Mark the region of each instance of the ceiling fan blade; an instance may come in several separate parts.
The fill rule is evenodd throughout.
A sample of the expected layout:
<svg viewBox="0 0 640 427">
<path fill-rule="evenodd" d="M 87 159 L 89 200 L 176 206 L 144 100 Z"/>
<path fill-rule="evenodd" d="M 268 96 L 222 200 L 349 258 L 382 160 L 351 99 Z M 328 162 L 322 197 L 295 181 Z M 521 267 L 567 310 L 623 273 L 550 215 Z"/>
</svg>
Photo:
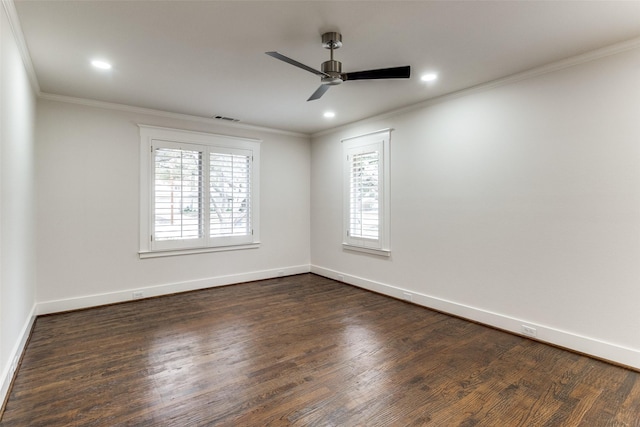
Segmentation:
<svg viewBox="0 0 640 427">
<path fill-rule="evenodd" d="M 265 54 L 295 66 L 302 69 L 310 72 L 320 76 L 328 76 L 324 72 L 314 69 L 301 63 L 279 53 L 275 51 L 271 51 L 269 52 L 265 52 Z"/>
<path fill-rule="evenodd" d="M 310 101 L 318 99 L 323 96 L 325 92 L 329 89 L 330 85 L 322 84 L 306 101 Z"/>
<path fill-rule="evenodd" d="M 353 80 L 383 79 L 408 78 L 410 77 L 410 66 L 399 67 L 362 71 L 356 72 L 344 73 L 341 75 L 344 81 Z"/>
</svg>

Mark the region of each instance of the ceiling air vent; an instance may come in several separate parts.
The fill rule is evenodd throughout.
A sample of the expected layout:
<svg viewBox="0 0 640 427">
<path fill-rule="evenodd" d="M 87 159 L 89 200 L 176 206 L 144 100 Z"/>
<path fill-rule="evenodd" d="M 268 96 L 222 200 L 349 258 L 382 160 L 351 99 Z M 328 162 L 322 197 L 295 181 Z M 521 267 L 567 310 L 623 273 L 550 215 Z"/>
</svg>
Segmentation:
<svg viewBox="0 0 640 427">
<path fill-rule="evenodd" d="M 213 118 L 226 121 L 233 122 L 237 122 L 241 121 L 238 119 L 224 116 L 216 115 L 218 116 L 214 116 Z"/>
</svg>

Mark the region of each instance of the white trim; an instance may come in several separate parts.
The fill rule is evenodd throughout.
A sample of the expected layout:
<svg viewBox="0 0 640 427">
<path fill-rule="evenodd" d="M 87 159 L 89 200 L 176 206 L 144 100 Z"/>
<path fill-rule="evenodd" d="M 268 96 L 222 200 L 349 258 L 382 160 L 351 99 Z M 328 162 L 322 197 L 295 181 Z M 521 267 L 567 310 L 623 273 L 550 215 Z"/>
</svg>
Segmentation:
<svg viewBox="0 0 640 427">
<path fill-rule="evenodd" d="M 355 139 L 366 137 L 384 132 L 390 134 L 395 129 L 391 128 L 385 128 L 375 131 L 369 132 L 362 134 L 350 137 L 344 138 L 341 141 L 342 143 Z"/>
<path fill-rule="evenodd" d="M 311 139 L 351 128 L 355 123 L 362 124 L 383 120 L 436 104 L 472 94 L 485 91 L 502 86 L 533 78 L 600 59 L 609 56 L 625 52 L 633 49 L 640 48 L 640 37 L 632 39 L 589 52 L 554 62 L 511 75 L 445 94 L 374 116 L 355 121 L 311 134 Z"/>
<path fill-rule="evenodd" d="M 390 151 L 391 127 L 375 132 L 371 132 L 342 139 L 343 169 L 343 230 L 342 234 L 343 244 L 346 249 L 352 249 L 356 247 L 371 250 L 376 254 L 390 252 Z M 350 235 L 352 224 L 352 192 L 352 157 L 363 153 L 368 154 L 376 152 L 378 156 L 378 235 L 376 239 Z M 364 250 L 360 252 L 368 252 Z"/>
<path fill-rule="evenodd" d="M 184 141 L 190 143 L 211 144 L 211 139 L 234 140 L 240 144 L 244 142 L 257 143 L 261 143 L 263 139 L 241 137 L 214 133 L 166 127 L 150 125 L 139 123 L 138 126 L 142 129 L 146 129 L 158 132 L 151 132 L 152 134 L 182 141 L 185 137 L 185 135 L 189 135 L 192 137 Z M 247 144 L 243 144 L 243 147 L 249 148 L 251 145 Z"/>
<path fill-rule="evenodd" d="M 406 299 L 406 293 L 412 294 L 412 303 L 521 335 L 520 328 L 523 323 L 536 328 L 538 333 L 538 340 L 631 367 L 640 370 L 640 349 L 635 349 L 543 325 L 523 319 L 519 319 L 451 301 L 419 293 L 395 286 L 347 274 L 319 266 L 306 264 L 294 266 L 180 282 L 164 284 L 103 294 L 41 302 L 35 305 L 21 333 L 20 339 L 11 354 L 10 362 L 3 372 L 0 398 L 5 396 L 11 381 L 7 374 L 15 357 L 23 352 L 36 315 L 40 315 L 86 308 L 132 300 L 133 291 L 144 291 L 144 297 L 151 297 L 208 288 L 311 272 L 315 274 L 399 299 Z"/>
<path fill-rule="evenodd" d="M 87 308 L 133 300 L 133 292 L 143 292 L 144 298 L 153 297 L 228 285 L 292 275 L 308 273 L 310 267 L 307 263 L 303 265 L 291 266 L 272 269 L 205 278 L 171 283 L 160 284 L 139 288 L 128 289 L 114 292 L 47 301 L 37 303 L 36 310 L 37 315 L 41 315 Z"/>
<path fill-rule="evenodd" d="M 207 117 L 172 112 L 128 105 L 46 93 L 40 91 L 39 84 L 33 66 L 17 17 L 13 0 L 2 0 L 20 49 L 30 79 L 39 99 L 41 99 L 133 113 L 146 114 L 156 116 L 231 127 L 235 128 L 297 137 L 314 138 L 350 128 L 356 123 L 366 123 L 386 119 L 435 104 L 471 94 L 491 89 L 579 65 L 640 47 L 640 37 L 635 38 L 592 51 L 504 77 L 452 92 L 414 104 L 380 114 L 313 133 L 305 133 L 234 122 L 230 122 Z"/>
<path fill-rule="evenodd" d="M 640 370 L 640 349 L 634 349 L 617 344 L 563 330 L 498 313 L 424 294 L 402 288 L 333 270 L 315 265 L 311 265 L 310 272 L 362 288 L 399 299 L 406 299 L 407 294 L 411 295 L 411 301 L 415 304 L 453 315 L 516 334 L 522 335 L 521 328 L 523 324 L 533 327 L 537 330 L 537 340 L 634 368 Z"/>
<path fill-rule="evenodd" d="M 18 339 L 9 355 L 6 366 L 3 366 L 0 387 L 0 407 L 6 399 L 12 383 L 17 365 L 21 358 L 25 350 L 32 329 L 36 319 L 37 305 L 34 304 L 28 317 L 19 334 Z"/>
<path fill-rule="evenodd" d="M 38 96 L 41 93 L 39 84 L 28 48 L 24 36 L 13 0 L 2 0 L 3 7 L 7 16 L 8 21 L 19 51 L 22 58 L 23 64 L 33 90 Z"/>
<path fill-rule="evenodd" d="M 173 119 L 186 120 L 195 122 L 211 124 L 258 132 L 264 132 L 288 136 L 309 138 L 309 134 L 259 126 L 235 122 L 231 122 L 207 117 L 171 112 L 142 107 L 130 106 L 125 104 L 121 104 L 60 95 L 45 93 L 39 93 L 37 98 L 41 99 L 98 108 L 107 109 L 131 113 L 142 114 Z"/>
<path fill-rule="evenodd" d="M 144 251 L 139 251 L 139 258 L 143 259 L 174 256 L 196 254 L 212 252 L 218 252 L 239 250 L 252 249 L 256 249 L 260 247 L 260 242 L 240 245 L 224 246 L 201 248 L 188 249 L 170 250 Z"/>
<path fill-rule="evenodd" d="M 361 252 L 369 254 L 374 255 L 389 257 L 391 256 L 391 251 L 387 249 L 379 249 L 356 246 L 346 243 L 342 244 L 343 249 L 351 251 Z"/>
</svg>

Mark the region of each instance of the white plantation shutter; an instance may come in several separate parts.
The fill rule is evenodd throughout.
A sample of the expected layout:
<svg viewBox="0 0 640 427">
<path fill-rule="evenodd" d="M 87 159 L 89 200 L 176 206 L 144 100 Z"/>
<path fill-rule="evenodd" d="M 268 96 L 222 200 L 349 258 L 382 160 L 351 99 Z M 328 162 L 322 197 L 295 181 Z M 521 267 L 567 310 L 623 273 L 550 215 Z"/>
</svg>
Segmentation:
<svg viewBox="0 0 640 427">
<path fill-rule="evenodd" d="M 344 249 L 359 250 L 385 256 L 389 256 L 389 153 L 390 129 L 343 140 L 344 170 L 344 221 L 343 244 Z"/>
<path fill-rule="evenodd" d="M 353 153 L 349 155 L 350 175 L 350 181 L 349 237 L 356 238 L 370 239 L 377 241 L 379 237 L 379 221 L 380 217 L 379 202 L 380 150 Z"/>
<path fill-rule="evenodd" d="M 210 152 L 210 236 L 246 236 L 251 234 L 251 167 L 252 157 L 250 152 L 239 150 L 228 150 L 224 152 Z"/>
<path fill-rule="evenodd" d="M 200 194 L 202 186 L 202 151 L 179 148 L 158 147 L 154 151 L 153 161 L 154 169 L 154 204 L 153 208 L 154 224 L 154 237 L 156 241 L 194 239 L 201 239 L 203 234 L 201 221 L 202 209 L 202 200 Z"/>
<path fill-rule="evenodd" d="M 216 250 L 255 248 L 259 243 L 259 217 L 258 213 L 259 195 L 259 166 L 260 148 L 259 141 L 218 135 L 139 125 L 141 130 L 141 158 L 140 251 L 141 257 L 169 255 Z"/>
</svg>

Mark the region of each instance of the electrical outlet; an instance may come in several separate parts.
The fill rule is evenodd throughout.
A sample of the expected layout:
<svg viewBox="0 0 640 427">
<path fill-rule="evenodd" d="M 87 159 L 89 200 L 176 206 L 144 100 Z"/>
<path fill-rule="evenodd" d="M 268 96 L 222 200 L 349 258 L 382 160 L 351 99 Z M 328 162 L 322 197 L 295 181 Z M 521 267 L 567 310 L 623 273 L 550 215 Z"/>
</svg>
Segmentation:
<svg viewBox="0 0 640 427">
<path fill-rule="evenodd" d="M 144 297 L 144 292 L 142 291 L 134 291 L 132 294 L 132 298 L 135 299 L 140 299 Z"/>
<path fill-rule="evenodd" d="M 412 302 L 413 300 L 413 294 L 409 292 L 403 292 L 403 299 L 407 301 Z"/>
<path fill-rule="evenodd" d="M 521 330 L 522 334 L 531 337 L 537 337 L 537 331 L 534 327 L 526 325 L 521 325 Z"/>
<path fill-rule="evenodd" d="M 344 276 L 342 275 L 338 275 L 337 278 L 338 281 L 344 282 Z"/>
</svg>

